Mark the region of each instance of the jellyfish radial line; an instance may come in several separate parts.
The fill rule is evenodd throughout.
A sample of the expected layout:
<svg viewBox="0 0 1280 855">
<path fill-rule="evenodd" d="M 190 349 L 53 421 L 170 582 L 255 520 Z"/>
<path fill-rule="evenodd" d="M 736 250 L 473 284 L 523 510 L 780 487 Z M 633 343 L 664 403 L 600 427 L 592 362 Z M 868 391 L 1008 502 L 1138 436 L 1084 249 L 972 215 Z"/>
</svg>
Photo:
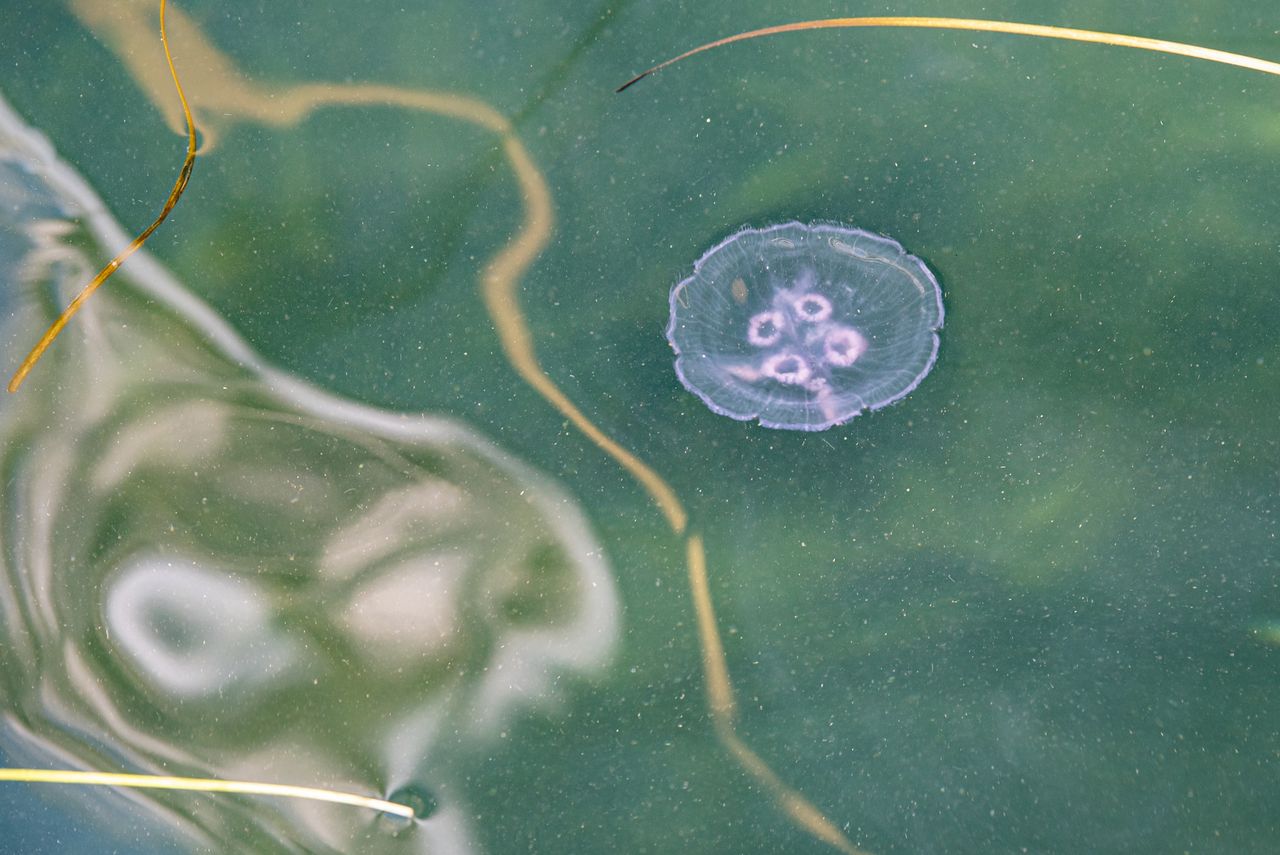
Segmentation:
<svg viewBox="0 0 1280 855">
<path fill-rule="evenodd" d="M 160 0 L 159 30 L 165 58 L 173 85 L 176 90 L 185 122 L 188 141 L 186 154 L 177 179 L 158 216 L 124 249 L 111 259 L 71 301 L 27 355 L 10 379 L 7 388 L 10 393 L 17 392 L 28 374 L 71 319 L 99 287 L 135 252 L 139 249 L 167 218 L 184 192 L 193 170 L 197 153 L 195 124 L 172 57 L 166 31 L 166 0 Z"/>
<path fill-rule="evenodd" d="M 1020 35 L 1058 40 L 1100 44 L 1163 53 L 1228 65 L 1280 76 L 1280 63 L 1240 54 L 1179 42 L 1098 31 L 994 20 L 935 17 L 892 17 L 857 17 L 824 19 L 796 22 L 757 29 L 711 41 L 658 64 L 640 73 L 614 91 L 620 93 L 647 77 L 692 56 L 737 42 L 786 33 L 825 29 L 854 28 L 908 28 L 954 30 Z"/>
</svg>

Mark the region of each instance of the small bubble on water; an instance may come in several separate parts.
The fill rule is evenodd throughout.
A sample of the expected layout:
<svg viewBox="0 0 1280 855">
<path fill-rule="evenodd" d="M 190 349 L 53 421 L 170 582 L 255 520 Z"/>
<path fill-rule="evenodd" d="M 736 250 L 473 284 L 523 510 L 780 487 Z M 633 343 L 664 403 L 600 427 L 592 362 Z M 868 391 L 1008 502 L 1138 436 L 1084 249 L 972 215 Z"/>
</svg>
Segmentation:
<svg viewBox="0 0 1280 855">
<path fill-rule="evenodd" d="M 414 818 L 410 819 L 390 813 L 381 813 L 378 818 L 379 827 L 384 833 L 397 836 L 412 828 L 415 822 L 427 820 L 438 810 L 439 805 L 433 793 L 427 788 L 419 784 L 411 784 L 399 788 L 386 798 L 389 801 L 409 807 L 414 810 Z"/>
</svg>

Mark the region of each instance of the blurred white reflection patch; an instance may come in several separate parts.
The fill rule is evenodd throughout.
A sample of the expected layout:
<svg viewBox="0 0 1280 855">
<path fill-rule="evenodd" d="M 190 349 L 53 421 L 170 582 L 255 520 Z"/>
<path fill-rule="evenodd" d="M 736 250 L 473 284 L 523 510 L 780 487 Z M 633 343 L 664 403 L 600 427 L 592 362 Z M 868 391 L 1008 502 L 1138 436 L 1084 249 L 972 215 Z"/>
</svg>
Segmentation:
<svg viewBox="0 0 1280 855">
<path fill-rule="evenodd" d="M 137 667 L 140 679 L 151 683 L 151 692 L 191 699 L 237 690 L 252 691 L 252 685 L 275 681 L 298 659 L 299 645 L 272 626 L 273 605 L 250 580 L 198 564 L 146 557 L 123 570 L 107 589 L 105 616 L 117 651 Z"/>
<path fill-rule="evenodd" d="M 481 746 L 520 713 L 540 707 L 553 714 L 554 691 L 604 668 L 616 647 L 619 608 L 612 574 L 577 502 L 553 482 L 456 420 L 379 411 L 327 393 L 262 363 L 227 324 L 142 251 L 89 303 L 22 390 L 0 404 L 6 482 L 0 594 L 0 747 L 13 761 L 96 770 L 258 780 L 339 789 L 414 801 L 425 818 L 396 829 L 359 809 L 291 800 L 203 796 L 149 789 L 124 795 L 192 849 L 265 852 L 475 853 L 464 782 Z M 0 274 L 11 285 L 2 298 L 4 364 L 16 365 L 30 340 L 103 261 L 130 240 L 85 182 L 0 99 Z M 75 799 L 77 813 L 98 810 L 117 833 L 155 839 L 135 815 L 121 822 L 122 800 L 96 787 L 55 791 Z"/>
</svg>

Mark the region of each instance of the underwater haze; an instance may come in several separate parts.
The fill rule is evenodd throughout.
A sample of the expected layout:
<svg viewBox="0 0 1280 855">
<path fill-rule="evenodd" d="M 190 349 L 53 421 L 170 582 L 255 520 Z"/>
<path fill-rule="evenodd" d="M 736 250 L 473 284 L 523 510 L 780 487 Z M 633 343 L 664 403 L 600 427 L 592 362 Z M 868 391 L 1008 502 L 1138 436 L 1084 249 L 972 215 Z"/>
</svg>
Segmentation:
<svg viewBox="0 0 1280 855">
<path fill-rule="evenodd" d="M 737 738 L 861 852 L 1270 852 L 1279 834 L 1280 654 L 1280 195 L 1280 77 L 1145 51 L 971 32 L 869 29 L 790 33 L 693 56 L 615 95 L 632 75 L 698 44 L 757 27 L 855 12 L 829 3 L 609 3 L 253 4 L 173 0 L 168 32 L 203 141 L 189 187 L 167 222 L 70 325 L 19 391 L 0 402 L 6 490 L 0 510 L 0 759 L 6 765 L 246 779 L 341 789 L 415 804 L 421 817 L 406 827 L 362 809 L 257 797 L 0 783 L 0 837 L 29 852 L 553 852 L 830 853 L 841 851 L 741 758 Z M 11 371 L 62 303 L 157 213 L 177 176 L 185 143 L 149 0 L 66 0 L 4 9 L 0 175 L 3 354 Z M 936 365 L 905 398 L 819 432 L 776 430 L 718 415 L 682 385 L 666 335 L 670 292 L 725 235 L 789 221 L 836 222 L 896 240 L 938 277 L 946 313 Z M 1273 5 L 1262 1 L 1110 4 L 1026 1 L 985 8 L 982 16 L 1163 38 L 1280 60 Z M 735 705 L 726 713 L 698 575 L 697 540 Z M 973 6 L 858 7 L 856 14 L 975 15 Z"/>
</svg>

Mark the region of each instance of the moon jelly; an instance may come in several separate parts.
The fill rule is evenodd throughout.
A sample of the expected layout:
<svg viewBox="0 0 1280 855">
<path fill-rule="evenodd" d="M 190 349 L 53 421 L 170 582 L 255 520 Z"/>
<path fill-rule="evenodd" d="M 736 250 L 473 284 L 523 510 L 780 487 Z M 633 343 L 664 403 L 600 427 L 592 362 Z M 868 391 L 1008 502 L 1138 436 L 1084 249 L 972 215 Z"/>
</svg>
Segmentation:
<svg viewBox="0 0 1280 855">
<path fill-rule="evenodd" d="M 693 275 L 672 288 L 667 337 L 676 355 L 675 369 L 682 383 L 716 412 L 740 420 L 758 419 L 764 427 L 816 431 L 846 422 L 863 411 L 879 409 L 902 398 L 918 386 L 935 362 L 943 313 L 940 287 L 926 265 L 889 238 L 835 224 L 790 222 L 758 229 L 744 228 L 712 248 L 695 263 Z"/>
</svg>

